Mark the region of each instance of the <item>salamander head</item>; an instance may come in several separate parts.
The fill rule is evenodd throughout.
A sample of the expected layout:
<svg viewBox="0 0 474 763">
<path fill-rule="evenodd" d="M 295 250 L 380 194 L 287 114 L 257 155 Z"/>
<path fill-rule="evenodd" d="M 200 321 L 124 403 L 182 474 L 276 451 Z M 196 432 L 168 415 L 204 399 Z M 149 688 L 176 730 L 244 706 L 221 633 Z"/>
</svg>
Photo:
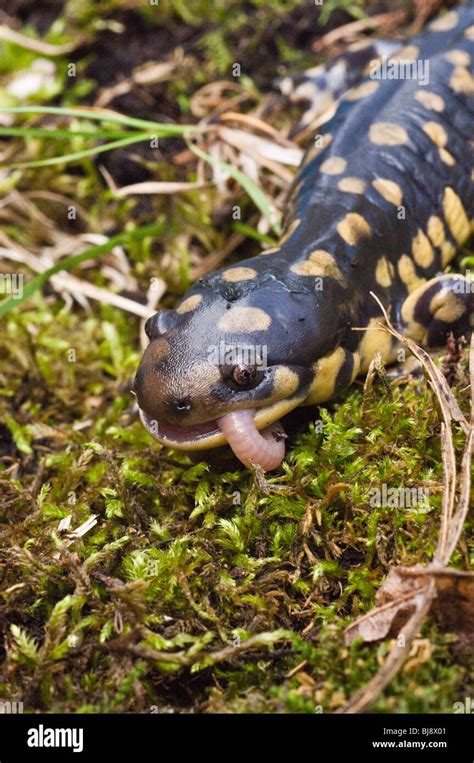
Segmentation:
<svg viewBox="0 0 474 763">
<path fill-rule="evenodd" d="M 314 309 L 314 296 L 276 288 L 274 284 L 262 287 L 230 303 L 220 294 L 196 288 L 173 310 L 162 310 L 148 320 L 145 330 L 151 342 L 145 351 L 136 375 L 134 387 L 144 425 L 155 438 L 170 447 L 186 450 L 196 450 L 219 446 L 229 442 L 241 460 L 246 461 L 234 446 L 232 426 L 243 426 L 245 412 L 255 431 L 264 429 L 304 401 L 312 380 L 312 356 L 314 351 L 314 328 L 309 325 Z"/>
</svg>

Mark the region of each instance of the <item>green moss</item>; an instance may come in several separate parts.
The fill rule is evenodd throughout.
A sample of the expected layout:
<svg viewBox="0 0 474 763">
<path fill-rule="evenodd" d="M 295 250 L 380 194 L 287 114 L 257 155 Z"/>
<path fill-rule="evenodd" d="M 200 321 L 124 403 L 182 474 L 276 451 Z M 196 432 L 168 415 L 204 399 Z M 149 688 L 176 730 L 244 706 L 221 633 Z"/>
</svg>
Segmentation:
<svg viewBox="0 0 474 763">
<path fill-rule="evenodd" d="M 373 676 L 390 644 L 344 646 L 344 628 L 370 607 L 390 565 L 426 563 L 433 553 L 439 525 L 442 477 L 438 419 L 431 392 L 420 378 L 386 388 L 377 384 L 365 398 L 359 381 L 337 402 L 314 412 L 314 422 L 300 425 L 290 440 L 283 469 L 268 482 L 284 491 L 261 492 L 251 475 L 228 456 L 195 463 L 185 453 L 171 452 L 152 442 L 138 421 L 128 389 L 139 358 L 139 318 L 93 301 L 87 309 L 66 305 L 48 289 L 9 315 L 0 332 L 0 407 L 2 456 L 0 505 L 2 628 L 5 652 L 0 687 L 0 697 L 23 699 L 27 712 L 134 712 L 158 710 L 325 713 L 334 711 Z M 133 224 L 163 220 L 162 237 L 127 243 L 126 253 L 139 290 L 145 294 L 152 278 L 165 278 L 168 289 L 163 304 L 171 306 L 186 288 L 206 256 L 222 249 L 235 228 L 228 214 L 222 223 L 212 223 L 222 203 L 214 187 L 177 195 L 119 200 L 112 198 L 95 163 L 86 160 L 75 169 L 51 167 L 12 173 L 9 180 L 19 193 L 49 190 L 81 204 L 84 212 L 79 228 L 70 229 L 62 204 L 44 206 L 58 238 L 51 240 L 32 215 L 10 221 L 5 230 L 14 241 L 34 251 L 85 230 L 111 234 Z M 301 13 L 305 3 L 251 1 L 252 19 L 239 3 L 170 2 L 160 3 L 161 23 L 188 25 L 201 36 L 200 65 L 162 86 L 163 111 L 177 102 L 182 113 L 188 112 L 195 88 L 229 75 L 230 62 L 246 64 L 240 84 L 251 106 L 262 98 L 259 89 L 275 75 L 275 55 L 295 69 L 310 63 L 288 37 L 294 12 Z M 456 636 L 443 634 L 429 621 L 422 630 L 420 651 L 373 706 L 376 712 L 448 712 L 472 687 L 472 668 Z M 100 19 L 95 2 L 68 2 L 51 42 L 70 40 L 76 27 L 98 41 L 102 22 L 123 19 L 119 2 L 104 3 Z M 373 488 L 383 483 L 389 488 L 425 487 L 429 504 L 407 508 L 373 504 Z M 189 174 L 160 154 L 137 161 L 161 180 L 196 180 L 193 169 Z M 248 236 L 236 258 L 259 251 L 254 209 L 241 195 L 242 232 Z M 66 59 L 58 57 L 58 75 L 65 103 L 78 103 L 90 86 L 85 77 L 74 83 L 64 80 Z M 16 60 L 6 45 L 0 77 L 28 67 L 35 56 L 23 50 Z M 77 275 L 105 288 L 109 285 L 98 263 Z M 53 151 L 42 138 L 28 145 L 28 158 L 41 158 Z M 347 11 L 347 18 L 360 16 L 360 4 L 341 2 L 327 8 Z M 461 568 L 473 552 L 465 540 L 453 560 Z M 456 389 L 463 408 L 469 407 L 466 375 Z M 145 4 L 139 12 L 149 24 L 157 24 L 156 12 Z M 472 537 L 472 518 L 464 537 Z M 463 435 L 456 434 L 459 454 Z M 23 144 L 11 142 L 21 154 Z"/>
</svg>

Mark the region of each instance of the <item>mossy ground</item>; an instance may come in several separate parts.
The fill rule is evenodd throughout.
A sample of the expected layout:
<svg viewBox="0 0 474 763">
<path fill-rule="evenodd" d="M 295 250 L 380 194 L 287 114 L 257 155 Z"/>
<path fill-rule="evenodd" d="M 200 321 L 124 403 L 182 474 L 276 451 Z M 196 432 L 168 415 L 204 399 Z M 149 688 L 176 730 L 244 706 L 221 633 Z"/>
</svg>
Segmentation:
<svg viewBox="0 0 474 763">
<path fill-rule="evenodd" d="M 365 398 L 361 381 L 336 402 L 293 423 L 283 470 L 268 481 L 286 489 L 263 494 L 251 475 L 224 452 L 197 463 L 152 443 L 136 418 L 129 385 L 139 359 L 139 319 L 110 306 L 92 301 L 86 310 L 47 289 L 7 317 L 0 336 L 1 482 L 0 628 L 2 632 L 0 698 L 23 700 L 26 711 L 67 712 L 333 712 L 373 676 L 390 644 L 344 646 L 344 627 L 373 606 L 375 593 L 390 565 L 428 563 L 437 539 L 442 486 L 439 420 L 433 396 L 421 376 L 375 387 Z M 59 44 L 79 34 L 86 38 L 76 64 L 82 75 L 70 82 L 67 77 L 68 56 L 55 59 L 55 80 L 38 101 L 59 98 L 62 104 L 87 103 L 98 84 L 109 85 L 117 60 L 136 66 L 142 31 L 148 30 L 142 55 L 149 56 L 153 34 L 162 47 L 154 51 L 157 60 L 179 40 L 192 59 L 179 76 L 152 89 L 151 106 L 142 90 L 112 104 L 119 111 L 147 118 L 164 115 L 188 122 L 190 98 L 197 87 L 225 76 L 231 62 L 245 61 L 247 98 L 256 102 L 274 74 L 276 56 L 284 68 L 300 69 L 315 59 L 299 50 L 315 31 L 314 9 L 292 0 L 215 3 L 164 2 L 159 12 L 146 4 L 110 2 L 99 5 L 86 1 L 45 4 L 55 25 L 47 40 Z M 12 204 L 46 189 L 59 196 L 35 201 L 53 225 L 50 229 L 32 214 L 32 206 L 16 206 L 4 228 L 11 240 L 35 251 L 88 230 L 110 235 L 136 223 L 163 221 L 163 237 L 127 246 L 127 255 L 142 294 L 156 274 L 167 282 L 167 305 L 184 292 L 200 259 L 222 247 L 233 229 L 214 188 L 165 197 L 144 197 L 116 201 L 105 188 L 99 165 L 106 166 L 120 184 L 148 179 L 194 179 L 167 158 L 177 147 L 171 140 L 153 160 L 132 148 L 96 161 L 2 174 L 3 192 Z M 404 669 L 372 707 L 377 712 L 451 712 L 453 703 L 473 693 L 472 657 L 455 634 L 443 633 L 427 622 Z M 371 490 L 381 485 L 429 489 L 429 507 L 373 507 Z M 36 54 L 2 43 L 2 81 L 32 62 Z M 358 16 L 362 4 L 337 2 L 328 29 Z M 8 143 L 27 158 L 51 155 L 54 147 L 38 138 L 22 153 L 20 141 Z M 466 570 L 472 566 L 471 524 L 453 562 Z M 469 404 L 465 361 L 456 392 L 466 412 Z M 37 23 L 32 3 L 17 3 L 17 20 Z M 124 53 L 113 39 L 122 24 L 129 24 L 129 45 Z M 238 258 L 259 252 L 258 243 L 247 238 L 234 254 Z M 107 285 L 99 265 L 80 274 L 98 285 Z M 81 206 L 78 221 L 68 220 L 62 198 Z M 79 537 L 70 534 L 93 515 L 97 523 Z M 242 197 L 241 204 L 251 224 L 252 206 Z M 70 516 L 68 531 L 60 531 L 59 522 Z M 381 6 L 365 4 L 368 13 Z"/>
</svg>

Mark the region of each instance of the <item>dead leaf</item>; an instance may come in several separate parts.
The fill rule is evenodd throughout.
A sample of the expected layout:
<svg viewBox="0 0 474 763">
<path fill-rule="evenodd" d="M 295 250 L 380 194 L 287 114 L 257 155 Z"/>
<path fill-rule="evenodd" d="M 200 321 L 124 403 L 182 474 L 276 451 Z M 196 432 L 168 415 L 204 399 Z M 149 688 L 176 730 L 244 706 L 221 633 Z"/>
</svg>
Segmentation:
<svg viewBox="0 0 474 763">
<path fill-rule="evenodd" d="M 386 579 L 379 589 L 376 596 L 376 607 L 360 617 L 345 630 L 345 642 L 348 646 L 357 638 L 362 638 L 366 643 L 398 635 L 401 629 L 415 610 L 417 606 L 417 597 L 426 586 L 426 582 L 416 578 L 405 578 L 400 573 L 400 568 L 392 567 L 389 571 Z"/>
<path fill-rule="evenodd" d="M 360 617 L 346 629 L 345 640 L 348 645 L 358 638 L 362 638 L 366 643 L 389 637 L 396 637 L 417 606 L 417 598 L 425 591 L 430 577 L 435 580 L 436 594 L 431 607 L 431 612 L 443 630 L 460 634 L 474 634 L 474 573 L 444 568 L 427 568 L 417 566 L 412 568 L 392 567 L 386 579 L 378 591 L 376 597 L 377 606 L 368 613 Z"/>
</svg>

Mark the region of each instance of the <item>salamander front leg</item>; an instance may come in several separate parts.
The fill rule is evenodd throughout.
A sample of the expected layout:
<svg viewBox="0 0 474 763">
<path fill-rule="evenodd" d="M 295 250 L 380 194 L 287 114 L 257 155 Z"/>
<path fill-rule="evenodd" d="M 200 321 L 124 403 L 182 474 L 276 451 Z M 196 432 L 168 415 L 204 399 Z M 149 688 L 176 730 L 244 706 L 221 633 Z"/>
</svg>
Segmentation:
<svg viewBox="0 0 474 763">
<path fill-rule="evenodd" d="M 448 274 L 436 277 L 414 290 L 406 299 L 401 308 L 401 316 L 403 327 L 403 333 L 418 343 L 428 348 L 444 347 L 451 332 L 456 337 L 470 334 L 474 326 L 474 282 L 462 276 L 453 274 Z"/>
</svg>

